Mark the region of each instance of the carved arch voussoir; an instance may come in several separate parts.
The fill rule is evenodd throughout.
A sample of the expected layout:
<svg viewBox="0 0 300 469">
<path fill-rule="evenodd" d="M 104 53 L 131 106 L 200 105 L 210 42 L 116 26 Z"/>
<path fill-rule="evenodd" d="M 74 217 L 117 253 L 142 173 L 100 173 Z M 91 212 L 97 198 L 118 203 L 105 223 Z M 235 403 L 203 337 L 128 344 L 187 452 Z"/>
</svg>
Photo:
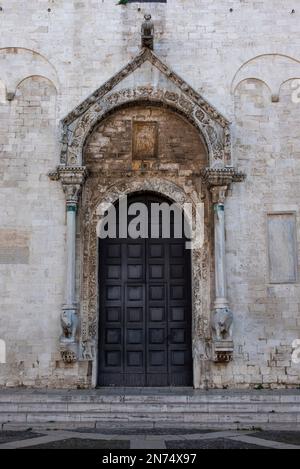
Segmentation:
<svg viewBox="0 0 300 469">
<path fill-rule="evenodd" d="M 178 93 L 167 89 L 161 89 L 150 86 L 141 86 L 134 89 L 124 89 L 107 95 L 94 103 L 76 120 L 70 124 L 64 127 L 64 133 L 61 157 L 61 164 L 72 165 L 83 165 L 83 155 L 85 142 L 97 124 L 121 107 L 129 106 L 143 102 L 152 103 L 159 105 L 166 106 L 182 115 L 190 121 L 199 131 L 201 137 L 206 145 L 209 157 L 210 167 L 230 165 L 231 159 L 231 150 L 230 129 L 229 125 L 225 120 L 219 119 L 214 120 L 208 110 L 198 104 L 183 93 L 179 91 Z"/>
</svg>

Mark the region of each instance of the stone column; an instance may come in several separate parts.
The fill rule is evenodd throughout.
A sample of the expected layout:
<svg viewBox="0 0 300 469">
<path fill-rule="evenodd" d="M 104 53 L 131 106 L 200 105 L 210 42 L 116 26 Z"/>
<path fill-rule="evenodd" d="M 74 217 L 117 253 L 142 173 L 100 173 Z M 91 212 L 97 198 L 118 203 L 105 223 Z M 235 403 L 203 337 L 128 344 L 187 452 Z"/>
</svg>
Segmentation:
<svg viewBox="0 0 300 469">
<path fill-rule="evenodd" d="M 67 225 L 66 242 L 66 249 L 67 253 L 66 260 L 66 276 L 65 299 L 65 308 L 68 309 L 75 307 L 75 287 L 76 273 L 75 269 L 76 253 L 76 215 L 77 211 L 79 194 L 81 187 L 78 185 L 63 185 L 66 197 L 66 221 Z"/>
<path fill-rule="evenodd" d="M 226 276 L 225 253 L 225 201 L 227 186 L 217 186 L 211 188 L 212 197 L 214 212 L 214 235 L 215 257 L 215 300 L 214 305 L 215 309 L 220 308 L 224 308 L 228 306 L 226 286 Z"/>
<path fill-rule="evenodd" d="M 226 267 L 225 258 L 226 251 L 225 228 L 225 203 L 226 195 L 231 183 L 236 182 L 240 182 L 245 179 L 245 175 L 238 172 L 232 167 L 224 167 L 219 169 L 207 168 L 202 174 L 202 179 L 208 187 L 211 193 L 214 212 L 214 245 L 215 289 L 215 297 L 211 319 L 213 358 L 214 362 L 229 362 L 232 358 L 233 350 L 234 346 L 233 341 L 233 314 L 229 307 L 227 296 Z"/>
<path fill-rule="evenodd" d="M 79 347 L 78 334 L 78 306 L 76 303 L 76 294 L 75 290 L 76 276 L 76 217 L 80 193 L 86 176 L 86 169 L 83 167 L 59 167 L 55 173 L 50 174 L 51 179 L 60 180 L 62 184 L 66 199 L 66 222 L 67 226 L 66 237 L 66 258 L 65 295 L 65 302 L 62 306 L 61 321 L 62 333 L 60 337 L 60 349 L 62 357 L 65 362 L 71 363 L 78 360 Z"/>
<path fill-rule="evenodd" d="M 233 319 L 233 314 L 229 308 L 227 296 L 226 265 L 225 257 L 226 253 L 225 236 L 225 201 L 228 185 L 217 186 L 210 187 L 212 198 L 214 213 L 214 242 L 215 250 L 214 254 L 215 276 L 215 298 L 212 316 L 213 348 L 213 359 L 217 362 L 227 362 L 231 360 L 233 351 L 233 339 L 232 335 Z"/>
</svg>

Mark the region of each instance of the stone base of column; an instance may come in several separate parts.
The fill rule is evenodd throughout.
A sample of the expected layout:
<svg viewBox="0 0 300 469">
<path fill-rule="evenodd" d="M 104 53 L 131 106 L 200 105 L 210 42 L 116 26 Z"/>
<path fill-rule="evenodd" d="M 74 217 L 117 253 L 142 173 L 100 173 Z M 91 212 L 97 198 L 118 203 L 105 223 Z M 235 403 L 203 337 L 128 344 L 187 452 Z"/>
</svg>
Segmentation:
<svg viewBox="0 0 300 469">
<path fill-rule="evenodd" d="M 213 361 L 219 363 L 226 363 L 231 362 L 234 348 L 233 337 L 233 314 L 229 307 L 226 298 L 217 298 L 215 302 L 215 308 L 212 314 L 211 325 L 213 337 Z"/>
<path fill-rule="evenodd" d="M 78 320 L 77 309 L 76 305 L 63 305 L 62 310 L 61 317 L 61 321 L 62 333 L 60 337 L 60 351 L 62 359 L 65 363 L 74 363 L 78 361 L 79 355 L 79 346 L 77 338 L 78 326 Z"/>
<path fill-rule="evenodd" d="M 229 304 L 227 299 L 225 298 L 216 298 L 214 302 L 214 310 L 228 308 Z"/>
<path fill-rule="evenodd" d="M 227 363 L 231 361 L 232 361 L 233 354 L 234 348 L 234 344 L 232 340 L 214 340 L 213 343 L 213 361 L 217 363 Z"/>
</svg>

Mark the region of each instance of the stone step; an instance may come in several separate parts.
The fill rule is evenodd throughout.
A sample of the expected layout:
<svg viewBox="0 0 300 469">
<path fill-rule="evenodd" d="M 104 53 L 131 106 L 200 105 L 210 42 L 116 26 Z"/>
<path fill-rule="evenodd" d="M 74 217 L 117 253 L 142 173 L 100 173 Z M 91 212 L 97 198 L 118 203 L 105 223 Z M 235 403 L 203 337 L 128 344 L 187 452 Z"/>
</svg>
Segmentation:
<svg viewBox="0 0 300 469">
<path fill-rule="evenodd" d="M 215 424 L 243 424 L 248 427 L 257 427 L 265 424 L 272 423 L 289 425 L 295 429 L 295 427 L 300 428 L 300 413 L 280 413 L 276 414 L 264 413 L 228 413 L 214 412 L 210 413 L 202 412 L 197 412 L 173 413 L 149 412 L 146 410 L 143 412 L 130 413 L 126 412 L 103 412 L 99 413 L 85 412 L 32 412 L 0 413 L 0 423 L 27 423 L 27 424 L 39 422 L 47 423 L 60 422 L 76 422 L 80 424 L 82 422 L 106 422 L 121 422 L 119 423 L 133 422 L 137 423 L 142 422 L 176 422 L 198 426 L 198 423 L 204 424 L 209 428 Z"/>
<path fill-rule="evenodd" d="M 279 428 L 300 429 L 300 394 L 299 390 L 266 392 L 257 391 L 249 392 L 218 391 L 170 390 L 102 390 L 84 391 L 45 391 L 33 390 L 17 391 L 0 391 L 0 422 L 3 428 L 9 424 L 23 424 L 29 426 L 33 426 L 46 424 L 62 426 L 75 424 L 93 426 L 117 425 L 156 426 L 178 426 L 178 422 L 186 427 L 207 428 Z"/>
<path fill-rule="evenodd" d="M 56 391 L 43 392 L 35 391 L 23 392 L 14 392 L 0 391 L 0 405 L 8 402 L 13 403 L 39 402 L 42 403 L 67 403 L 71 402 L 76 403 L 115 403 L 122 402 L 135 404 L 142 403 L 163 403 L 183 404 L 202 403 L 209 404 L 222 403 L 234 404 L 249 403 L 266 403 L 270 404 L 275 403 L 296 403 L 300 404 L 300 390 L 294 393 L 272 392 L 263 392 L 259 391 L 240 393 L 236 393 L 229 391 L 226 393 L 213 392 L 189 391 L 181 394 L 165 393 L 137 393 L 128 394 L 118 393 L 109 390 L 106 394 L 101 390 L 95 391 Z"/>
<path fill-rule="evenodd" d="M 223 403 L 219 402 L 195 403 L 177 403 L 171 402 L 147 403 L 135 402 L 137 403 L 115 402 L 98 403 L 90 402 L 64 402 L 20 402 L 16 403 L 6 402 L 0 402 L 0 412 L 12 413 L 21 412 L 66 412 L 70 413 L 85 412 L 89 413 L 118 412 L 138 413 L 147 410 L 147 412 L 175 413 L 182 412 L 195 413 L 199 412 L 204 413 L 218 412 L 235 413 L 290 413 L 288 412 L 300 413 L 300 405 L 297 403 L 273 403 L 265 402 L 255 403 L 251 402 L 237 403 Z"/>
</svg>

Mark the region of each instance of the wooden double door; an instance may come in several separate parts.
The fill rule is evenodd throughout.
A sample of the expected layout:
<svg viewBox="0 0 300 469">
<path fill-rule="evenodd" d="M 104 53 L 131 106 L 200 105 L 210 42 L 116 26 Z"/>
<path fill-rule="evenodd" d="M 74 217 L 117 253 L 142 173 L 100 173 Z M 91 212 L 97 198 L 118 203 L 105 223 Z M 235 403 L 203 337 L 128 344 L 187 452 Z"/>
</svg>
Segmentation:
<svg viewBox="0 0 300 469">
<path fill-rule="evenodd" d="M 192 386 L 191 318 L 191 251 L 186 248 L 186 237 L 174 238 L 173 225 L 171 220 L 171 237 L 166 239 L 162 237 L 141 239 L 122 238 L 100 240 L 99 253 L 99 290 L 100 288 L 98 386 Z M 149 207 L 149 223 L 151 222 L 150 205 L 167 201 L 152 195 L 143 194 L 129 199 L 128 205 L 141 201 Z"/>
</svg>

